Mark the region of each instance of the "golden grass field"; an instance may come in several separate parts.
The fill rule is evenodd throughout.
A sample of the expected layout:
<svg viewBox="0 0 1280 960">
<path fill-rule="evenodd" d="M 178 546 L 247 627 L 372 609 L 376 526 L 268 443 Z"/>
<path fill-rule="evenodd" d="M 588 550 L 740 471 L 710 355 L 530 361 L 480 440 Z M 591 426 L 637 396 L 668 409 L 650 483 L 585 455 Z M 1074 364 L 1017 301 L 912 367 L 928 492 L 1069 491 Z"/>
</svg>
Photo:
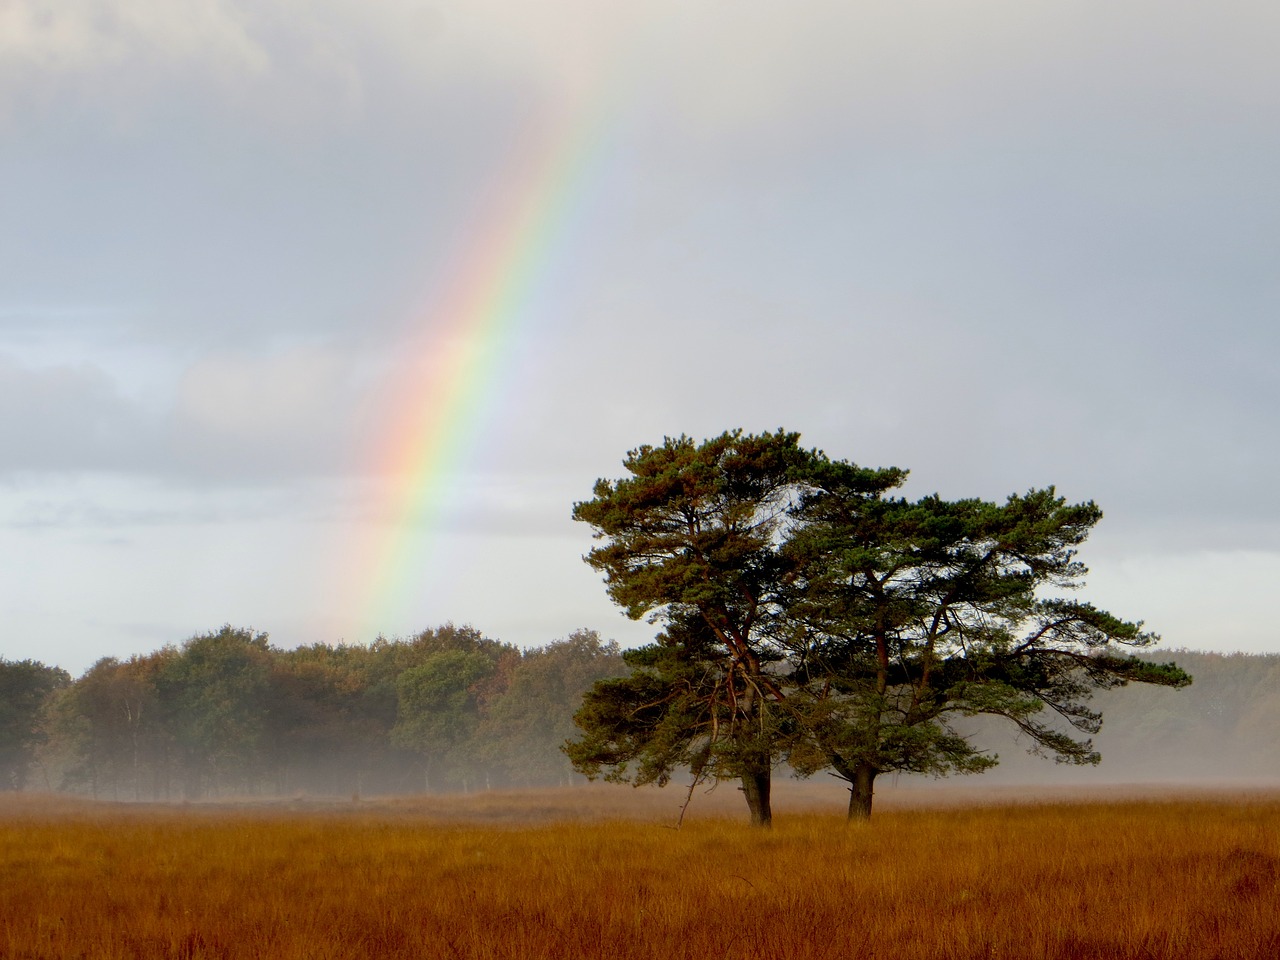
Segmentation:
<svg viewBox="0 0 1280 960">
<path fill-rule="evenodd" d="M 847 825 L 829 791 L 780 790 L 773 831 L 750 830 L 731 786 L 697 799 L 682 829 L 673 830 L 678 792 L 600 786 L 456 798 L 174 806 L 118 805 L 29 796 L 0 801 L 0 957 L 25 958 L 498 958 L 1027 958 L 1270 958 L 1280 956 L 1280 793 L 1140 796 L 1132 791 L 1089 801 L 1068 795 L 996 793 L 994 802 L 947 806 L 965 793 L 890 791 L 870 824 Z"/>
</svg>

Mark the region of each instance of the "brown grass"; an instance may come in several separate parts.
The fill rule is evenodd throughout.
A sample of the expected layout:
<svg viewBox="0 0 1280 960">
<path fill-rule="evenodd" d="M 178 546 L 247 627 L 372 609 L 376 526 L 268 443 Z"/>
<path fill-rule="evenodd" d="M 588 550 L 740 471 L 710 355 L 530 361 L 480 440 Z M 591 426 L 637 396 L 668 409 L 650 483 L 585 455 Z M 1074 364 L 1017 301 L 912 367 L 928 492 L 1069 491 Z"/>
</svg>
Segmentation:
<svg viewBox="0 0 1280 960">
<path fill-rule="evenodd" d="M 669 829 L 680 798 L 674 793 L 585 788 L 451 800 L 363 803 L 134 807 L 37 798 L 0 805 L 0 956 L 7 958 L 420 958 L 862 958 L 1240 958 L 1280 956 L 1280 796 L 1270 795 L 945 807 L 888 803 L 871 825 L 848 826 L 813 794 L 795 793 L 770 832 L 752 831 L 740 821 L 738 795 L 726 787 L 699 800 L 683 830 Z M 523 810 L 542 822 L 508 823 Z"/>
</svg>

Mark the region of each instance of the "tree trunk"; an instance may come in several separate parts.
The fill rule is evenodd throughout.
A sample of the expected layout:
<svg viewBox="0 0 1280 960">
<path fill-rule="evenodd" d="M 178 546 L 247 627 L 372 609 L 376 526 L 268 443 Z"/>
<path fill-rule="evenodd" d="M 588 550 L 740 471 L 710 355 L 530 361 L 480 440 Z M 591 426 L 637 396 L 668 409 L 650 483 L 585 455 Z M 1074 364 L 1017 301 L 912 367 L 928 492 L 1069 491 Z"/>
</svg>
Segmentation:
<svg viewBox="0 0 1280 960">
<path fill-rule="evenodd" d="M 878 771 L 868 763 L 860 762 L 852 770 L 853 775 L 850 779 L 850 797 L 848 815 L 850 821 L 864 821 L 870 819 L 872 809 L 874 782 Z"/>
<path fill-rule="evenodd" d="M 744 773 L 741 779 L 742 787 L 750 812 L 752 825 L 766 828 L 771 826 L 772 817 L 770 796 L 771 784 L 771 772 L 767 768 L 762 771 Z"/>
</svg>

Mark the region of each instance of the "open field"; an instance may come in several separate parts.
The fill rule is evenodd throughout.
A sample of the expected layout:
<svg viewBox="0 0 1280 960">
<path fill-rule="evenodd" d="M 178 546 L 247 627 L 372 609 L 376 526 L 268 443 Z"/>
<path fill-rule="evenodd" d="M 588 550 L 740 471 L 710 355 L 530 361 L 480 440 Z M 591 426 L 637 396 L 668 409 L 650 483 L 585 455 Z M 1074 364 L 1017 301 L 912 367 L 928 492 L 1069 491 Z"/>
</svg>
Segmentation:
<svg viewBox="0 0 1280 960">
<path fill-rule="evenodd" d="M 0 803 L 0 956 L 8 958 L 122 958 L 582 957 L 1011 958 L 1243 958 L 1280 956 L 1280 792 L 1170 792 L 1142 798 L 1134 787 L 1088 801 L 1064 794 L 1016 795 L 965 787 L 970 795 L 888 789 L 871 825 L 846 825 L 834 810 L 832 790 L 790 784 L 779 795 L 773 831 L 752 831 L 742 823 L 741 798 L 728 786 L 697 799 L 683 830 L 672 830 L 679 794 L 607 787 L 378 802 L 303 802 L 165 807 L 98 804 L 54 798 L 14 798 Z"/>
</svg>

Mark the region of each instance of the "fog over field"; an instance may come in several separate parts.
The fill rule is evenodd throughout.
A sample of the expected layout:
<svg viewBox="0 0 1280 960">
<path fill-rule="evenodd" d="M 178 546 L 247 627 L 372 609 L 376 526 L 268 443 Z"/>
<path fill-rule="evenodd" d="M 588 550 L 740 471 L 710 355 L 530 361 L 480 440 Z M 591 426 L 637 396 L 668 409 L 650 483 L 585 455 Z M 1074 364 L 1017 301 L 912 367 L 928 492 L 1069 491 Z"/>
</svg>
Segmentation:
<svg viewBox="0 0 1280 960">
<path fill-rule="evenodd" d="M 100 657 L 150 651 L 228 622 L 268 631 L 279 647 L 403 636 L 452 620 L 522 647 L 545 644 L 585 625 L 628 646 L 652 639 L 653 627 L 621 618 L 581 559 L 592 540 L 568 512 L 632 447 L 671 435 L 790 428 L 836 457 L 912 469 L 909 492 L 993 498 L 1053 483 L 1071 501 L 1095 499 L 1107 514 L 1081 556 L 1092 567 L 1087 599 L 1163 634 L 1169 646 L 1206 650 L 1280 651 L 1270 597 L 1280 572 L 1276 426 L 1280 138 L 1280 11 L 1260 0 L 1194 5 L 1099 0 L 738 3 L 662 0 L 624 7 L 578 0 L 289 4 L 276 0 L 11 0 L 0 9 L 0 596 L 6 659 L 35 658 L 79 674 Z"/>
<path fill-rule="evenodd" d="M 739 778 L 728 770 L 695 781 L 687 764 L 673 763 L 668 788 L 588 790 L 572 801 L 565 792 L 587 789 L 561 745 L 585 736 L 572 720 L 591 684 L 627 673 L 616 648 L 583 631 L 544 647 L 522 650 L 464 629 L 443 628 L 406 643 L 283 651 L 269 647 L 262 637 L 227 629 L 151 656 L 102 661 L 80 678 L 34 682 L 22 664 L 0 663 L 0 789 L 41 793 L 62 792 L 105 802 L 241 804 L 302 811 L 336 805 L 405 802 L 434 816 L 510 820 L 569 816 L 579 802 L 595 816 L 674 816 L 686 801 L 698 814 L 743 815 Z M 879 777 L 881 797 L 890 807 L 1018 800 L 1180 796 L 1189 791 L 1280 790 L 1280 657 L 1177 652 L 1177 662 L 1196 679 L 1178 691 L 1139 683 L 1100 692 L 1090 703 L 1105 719 L 1092 741 L 1102 758 L 1097 765 L 1054 763 L 1049 752 L 1004 718 L 952 716 L 950 727 L 1001 761 L 986 773 L 938 778 L 888 769 Z M 795 744 L 780 739 L 773 754 L 775 805 L 781 815 L 800 810 L 835 810 L 848 801 L 847 783 L 826 766 L 803 780 L 794 773 L 804 762 Z M 1042 716 L 1058 731 L 1081 737 L 1046 707 Z M 634 779 L 639 761 L 622 770 Z"/>
</svg>

